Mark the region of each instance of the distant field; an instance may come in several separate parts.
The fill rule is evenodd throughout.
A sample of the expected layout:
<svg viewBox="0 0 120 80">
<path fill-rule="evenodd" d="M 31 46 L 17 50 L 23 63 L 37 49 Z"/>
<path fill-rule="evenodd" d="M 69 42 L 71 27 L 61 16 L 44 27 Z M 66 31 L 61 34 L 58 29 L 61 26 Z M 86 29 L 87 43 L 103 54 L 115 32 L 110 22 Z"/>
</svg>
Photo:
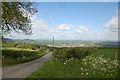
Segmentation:
<svg viewBox="0 0 120 80">
<path fill-rule="evenodd" d="M 73 44 L 71 45 L 75 44 L 83 44 L 89 46 L 91 45 L 89 44 L 93 44 L 97 47 L 101 47 L 114 48 L 118 48 L 116 47 L 120 46 L 120 44 L 117 43 L 119 42 L 113 41 L 89 41 L 85 40 L 87 41 L 83 40 L 85 41 L 79 40 L 55 40 L 55 46 L 60 46 L 64 44 L 70 45 Z M 6 41 L 15 43 L 19 44 L 20 43 L 31 43 L 34 44 L 32 43 L 36 44 L 47 45 L 52 45 L 52 40 L 34 40 L 30 39 L 20 40 L 10 39 L 6 39 Z M 75 46 L 76 46 L 77 45 L 75 45 Z"/>
<path fill-rule="evenodd" d="M 21 50 L 28 51 L 37 51 L 35 50 L 27 49 L 19 48 L 7 47 L 3 47 L 2 50 L 10 50 L 21 51 Z"/>
<path fill-rule="evenodd" d="M 93 53 L 95 55 L 93 56 L 98 56 L 103 55 L 104 58 L 108 58 L 112 60 L 115 60 L 115 54 L 117 50 L 118 52 L 118 49 L 114 48 L 115 49 L 110 48 L 112 49 L 108 48 L 110 49 L 106 48 L 107 49 L 103 48 L 105 49 L 96 49 L 98 50 Z"/>
</svg>

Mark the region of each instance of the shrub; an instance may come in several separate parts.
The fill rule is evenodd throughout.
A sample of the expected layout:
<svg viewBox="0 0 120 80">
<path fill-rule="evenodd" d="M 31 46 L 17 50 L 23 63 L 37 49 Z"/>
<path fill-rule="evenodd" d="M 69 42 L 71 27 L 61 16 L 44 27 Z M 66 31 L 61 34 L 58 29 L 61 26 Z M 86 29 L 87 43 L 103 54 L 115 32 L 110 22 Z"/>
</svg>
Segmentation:
<svg viewBox="0 0 120 80">
<path fill-rule="evenodd" d="M 25 56 L 26 57 L 34 56 L 35 54 L 33 52 L 29 51 L 20 51 L 8 50 L 2 50 L 2 55 L 6 58 L 17 58 Z"/>
<path fill-rule="evenodd" d="M 80 59 L 93 53 L 96 49 L 97 48 L 80 48 L 76 47 L 73 47 L 69 48 L 59 48 L 55 50 L 54 49 L 53 56 L 59 59 L 63 58 L 61 59 L 67 59 L 71 58 Z"/>
</svg>

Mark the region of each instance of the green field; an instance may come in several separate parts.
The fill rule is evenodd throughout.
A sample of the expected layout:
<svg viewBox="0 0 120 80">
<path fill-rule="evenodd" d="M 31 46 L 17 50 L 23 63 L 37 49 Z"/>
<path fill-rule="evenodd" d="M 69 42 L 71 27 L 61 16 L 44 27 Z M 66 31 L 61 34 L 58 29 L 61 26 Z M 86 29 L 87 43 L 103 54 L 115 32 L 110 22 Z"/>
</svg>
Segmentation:
<svg viewBox="0 0 120 80">
<path fill-rule="evenodd" d="M 114 48 L 115 49 L 111 48 L 108 49 L 109 48 L 107 48 L 105 49 L 99 49 L 93 53 L 95 55 L 93 56 L 98 56 L 103 55 L 105 59 L 106 58 L 110 58 L 111 60 L 115 60 L 115 56 L 116 50 L 118 53 L 118 49 Z"/>
<path fill-rule="evenodd" d="M 9 47 L 5 47 L 1 49 L 4 50 L 9 50 L 22 51 L 38 51 L 36 50 L 27 49 L 19 48 Z"/>
<path fill-rule="evenodd" d="M 114 60 L 114 56 L 116 49 L 99 49 L 97 50 L 92 54 L 81 59 L 76 59 L 62 60 L 56 59 L 53 57 L 48 61 L 40 68 L 36 71 L 34 72 L 25 79 L 30 78 L 116 78 L 118 74 L 118 62 Z"/>
</svg>

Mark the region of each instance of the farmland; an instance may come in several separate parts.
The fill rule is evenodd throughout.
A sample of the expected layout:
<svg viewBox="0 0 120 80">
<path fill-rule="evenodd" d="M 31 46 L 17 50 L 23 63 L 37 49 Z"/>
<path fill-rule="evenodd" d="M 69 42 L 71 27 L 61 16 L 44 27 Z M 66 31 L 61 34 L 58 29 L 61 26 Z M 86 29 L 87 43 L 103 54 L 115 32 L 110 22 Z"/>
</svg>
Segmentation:
<svg viewBox="0 0 120 80">
<path fill-rule="evenodd" d="M 112 60 L 115 60 L 115 56 L 116 50 L 118 53 L 118 49 L 116 48 L 105 48 L 103 49 L 99 49 L 95 52 L 92 54 L 97 57 L 98 56 L 104 55 L 103 56 L 105 57 L 103 58 L 108 58 Z M 117 56 L 117 58 L 118 58 L 118 57 Z"/>
<path fill-rule="evenodd" d="M 115 60 L 115 54 L 118 53 L 118 49 L 117 48 L 93 47 L 56 47 L 53 51 L 53 48 L 46 45 L 30 43 L 19 43 L 3 42 L 2 49 L 2 57 L 4 58 L 2 61 L 2 66 L 9 66 L 27 62 L 37 59 L 41 57 L 51 51 L 52 53 L 52 55 L 50 59 L 43 64 L 43 66 L 36 71 L 34 72 L 26 78 L 48 78 L 116 78 L 118 75 L 118 60 Z M 103 43 L 97 44 L 99 43 L 88 42 L 86 43 L 82 42 L 77 44 L 86 44 L 84 45 L 94 44 L 100 46 L 100 44 L 105 45 L 105 44 L 109 45 L 108 44 L 112 45 L 114 43 Z M 71 43 L 67 42 L 69 46 L 69 44 Z M 117 43 L 114 44 L 117 45 Z M 74 40 L 73 43 L 74 45 Z M 64 44 L 66 44 L 65 42 Z M 118 56 L 117 57 L 118 59 Z"/>
<path fill-rule="evenodd" d="M 117 49 L 106 49 L 102 48 L 104 49 L 97 49 L 91 53 L 87 54 L 89 55 L 86 55 L 79 59 L 80 58 L 73 58 L 73 56 L 65 59 L 61 56 L 56 56 L 58 57 L 54 56 L 55 54 L 54 52 L 53 55 L 49 61 L 48 61 L 40 68 L 35 72 L 34 72 L 25 79 L 29 78 L 33 79 L 31 78 L 116 78 L 118 75 L 118 61 L 115 61 L 115 53 Z M 73 52 L 77 50 L 76 48 L 76 50 L 72 49 Z M 63 51 L 61 50 L 58 51 L 61 52 Z M 83 52 L 85 51 L 82 48 Z M 59 54 L 61 55 L 63 53 Z M 93 50 L 92 47 L 91 49 Z M 83 55 L 85 54 L 80 54 Z M 64 52 L 63 54 L 65 54 Z M 68 51 L 69 53 L 69 50 Z"/>
</svg>

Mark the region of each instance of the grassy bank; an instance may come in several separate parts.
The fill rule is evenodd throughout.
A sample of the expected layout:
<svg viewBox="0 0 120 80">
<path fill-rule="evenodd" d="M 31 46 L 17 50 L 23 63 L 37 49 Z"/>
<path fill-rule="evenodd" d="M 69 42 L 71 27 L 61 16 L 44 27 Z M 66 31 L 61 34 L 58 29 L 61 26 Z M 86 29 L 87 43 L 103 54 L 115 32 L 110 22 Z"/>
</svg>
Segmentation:
<svg viewBox="0 0 120 80">
<path fill-rule="evenodd" d="M 36 71 L 34 72 L 26 78 L 26 79 L 30 78 L 28 79 L 37 78 L 116 78 L 118 73 L 118 62 L 114 60 L 113 59 L 112 57 L 113 55 L 111 55 L 115 53 L 113 49 L 112 51 L 110 48 L 110 54 L 108 54 L 108 55 L 112 56 L 110 57 L 109 58 L 106 56 L 107 53 L 106 51 L 109 49 L 99 49 L 97 50 L 93 53 L 94 54 L 88 55 L 87 56 L 80 59 L 71 58 L 64 60 L 66 59 L 58 59 L 54 57 L 53 57 L 48 61 L 40 68 Z M 98 52 L 101 51 L 101 53 L 102 53 L 104 54 L 99 54 Z M 113 51 L 114 53 L 111 52 Z M 104 53 L 106 53 L 105 55 Z"/>
</svg>

